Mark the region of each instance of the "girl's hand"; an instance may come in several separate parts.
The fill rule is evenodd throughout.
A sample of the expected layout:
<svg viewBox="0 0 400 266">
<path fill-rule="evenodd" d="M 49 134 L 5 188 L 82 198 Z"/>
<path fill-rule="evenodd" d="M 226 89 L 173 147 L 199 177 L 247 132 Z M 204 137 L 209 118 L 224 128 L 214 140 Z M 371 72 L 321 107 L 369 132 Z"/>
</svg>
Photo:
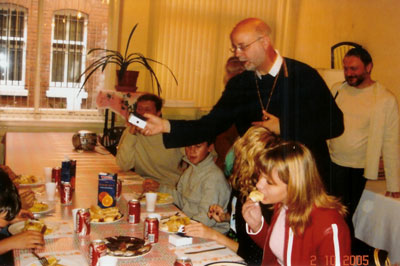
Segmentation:
<svg viewBox="0 0 400 266">
<path fill-rule="evenodd" d="M 256 203 L 249 199 L 247 199 L 242 208 L 242 213 L 243 217 L 253 232 L 256 232 L 261 228 L 262 224 L 262 214 L 261 209 L 259 205 L 259 203 Z"/>
<path fill-rule="evenodd" d="M 14 223 L 27 220 L 28 219 L 33 219 L 34 217 L 33 213 L 28 210 L 21 209 L 19 213 L 10 223 Z"/>
<path fill-rule="evenodd" d="M 8 238 L 12 244 L 13 248 L 11 249 L 25 249 L 34 248 L 32 249 L 39 248 L 43 248 L 43 247 L 45 243 L 43 235 L 40 232 L 28 230 L 15 235 Z"/>
<path fill-rule="evenodd" d="M 212 237 L 214 233 L 214 230 L 201 223 L 197 223 L 196 221 L 196 223 L 192 223 L 184 227 L 184 232 L 187 236 L 204 238 L 209 239 L 213 239 Z"/>
<path fill-rule="evenodd" d="M 223 209 L 220 205 L 214 204 L 209 207 L 209 209 L 207 215 L 210 219 L 213 219 L 218 222 L 225 222 L 230 220 L 230 215 L 229 213 L 225 213 Z"/>
</svg>

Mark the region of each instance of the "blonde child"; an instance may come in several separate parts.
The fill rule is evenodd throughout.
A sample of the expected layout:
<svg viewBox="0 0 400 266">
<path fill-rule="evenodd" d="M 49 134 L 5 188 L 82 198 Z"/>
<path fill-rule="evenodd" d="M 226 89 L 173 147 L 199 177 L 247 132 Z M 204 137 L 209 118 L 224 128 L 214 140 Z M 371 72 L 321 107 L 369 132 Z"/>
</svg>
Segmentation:
<svg viewBox="0 0 400 266">
<path fill-rule="evenodd" d="M 348 227 L 343 217 L 346 213 L 345 207 L 335 198 L 326 194 L 311 153 L 305 146 L 296 142 L 285 142 L 275 147 L 266 149 L 247 158 L 255 164 L 255 172 L 252 178 L 256 185 L 257 190 L 263 194 L 262 204 L 274 204 L 274 213 L 270 224 L 265 223 L 261 213 L 260 204 L 249 199 L 245 203 L 242 210 L 243 216 L 247 223 L 247 230 L 258 245 L 264 249 L 262 265 L 339 265 L 348 260 L 351 253 L 350 236 Z M 243 180 L 241 190 L 248 191 L 245 180 Z"/>
</svg>

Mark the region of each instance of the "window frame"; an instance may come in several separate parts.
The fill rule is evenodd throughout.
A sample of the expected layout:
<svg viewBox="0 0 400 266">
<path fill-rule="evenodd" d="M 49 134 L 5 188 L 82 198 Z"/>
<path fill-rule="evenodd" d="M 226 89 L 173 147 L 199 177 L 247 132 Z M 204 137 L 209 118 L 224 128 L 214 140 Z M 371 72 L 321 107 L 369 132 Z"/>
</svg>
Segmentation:
<svg viewBox="0 0 400 266">
<path fill-rule="evenodd" d="M 7 8 L 11 10 L 9 14 L 13 11 L 24 11 L 23 26 L 23 37 L 0 36 L 0 39 L 7 41 L 13 40 L 22 41 L 23 45 L 22 46 L 21 80 L 0 80 L 0 95 L 5 96 L 28 96 L 28 91 L 25 87 L 26 69 L 26 55 L 27 39 L 27 35 L 28 9 L 22 6 L 16 4 L 10 3 L 0 3 L 0 9 L 4 9 Z M 7 30 L 9 35 L 11 29 L 11 25 L 10 21 L 12 18 L 12 16 L 9 16 Z"/>
<path fill-rule="evenodd" d="M 86 63 L 87 43 L 88 21 L 88 15 L 78 10 L 74 10 L 62 9 L 63 10 L 58 10 L 53 13 L 51 29 L 51 38 L 50 61 L 49 82 L 49 86 L 46 92 L 46 97 L 65 98 L 67 99 L 67 110 L 80 110 L 81 108 L 82 99 L 88 99 L 88 92 L 83 87 L 81 91 L 83 81 L 77 82 L 68 82 L 68 72 L 69 54 L 65 52 L 64 59 L 63 82 L 56 81 L 52 81 L 53 69 L 53 60 L 54 44 L 63 44 L 66 46 L 65 50 L 68 50 L 68 46 L 78 44 L 80 44 L 82 48 L 82 55 L 81 59 L 82 61 L 80 73 L 84 71 Z M 69 37 L 70 33 L 70 26 L 71 20 L 67 20 L 65 35 L 63 40 L 54 40 L 55 31 L 56 15 L 79 16 L 79 15 L 84 18 L 83 33 L 83 41 L 70 41 Z"/>
</svg>

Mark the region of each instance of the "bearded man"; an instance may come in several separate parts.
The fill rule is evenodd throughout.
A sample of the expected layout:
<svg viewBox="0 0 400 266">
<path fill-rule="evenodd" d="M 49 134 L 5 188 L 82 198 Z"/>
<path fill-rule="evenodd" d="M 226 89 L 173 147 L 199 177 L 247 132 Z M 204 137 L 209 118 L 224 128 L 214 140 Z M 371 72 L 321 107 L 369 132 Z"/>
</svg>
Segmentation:
<svg viewBox="0 0 400 266">
<path fill-rule="evenodd" d="M 353 238 L 354 233 L 352 218 L 365 186 L 367 179 L 378 179 L 378 174 L 380 157 L 383 156 L 385 174 L 386 178 L 386 195 L 396 198 L 400 197 L 399 180 L 400 173 L 399 156 L 399 115 L 396 97 L 381 84 L 371 79 L 371 73 L 373 66 L 372 58 L 365 48 L 359 47 L 348 51 L 343 60 L 345 83 L 333 85 L 332 92 L 337 104 L 344 114 L 344 121 L 345 131 L 341 136 L 328 140 L 332 164 L 332 194 L 341 198 L 343 202 L 348 208 L 349 213 L 347 219 Z"/>
</svg>

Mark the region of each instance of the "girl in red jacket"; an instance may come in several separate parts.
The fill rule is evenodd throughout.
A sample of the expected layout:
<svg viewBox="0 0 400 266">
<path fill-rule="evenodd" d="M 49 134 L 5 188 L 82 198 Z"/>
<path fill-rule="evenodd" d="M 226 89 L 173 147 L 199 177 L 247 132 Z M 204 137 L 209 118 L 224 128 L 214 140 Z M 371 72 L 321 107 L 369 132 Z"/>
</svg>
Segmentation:
<svg viewBox="0 0 400 266">
<path fill-rule="evenodd" d="M 263 265 L 349 265 L 353 261 L 350 257 L 351 251 L 349 230 L 343 218 L 346 212 L 345 208 L 339 200 L 326 194 L 311 153 L 305 146 L 296 142 L 285 142 L 274 147 L 265 149 L 258 153 L 247 155 L 247 159 L 253 161 L 255 170 L 251 177 L 241 177 L 249 180 L 243 183 L 242 190 L 250 191 L 246 184 L 256 183 L 257 190 L 263 194 L 261 204 L 273 204 L 274 213 L 270 225 L 264 222 L 259 203 L 248 199 L 243 206 L 242 213 L 247 223 L 247 231 L 258 245 L 264 249 L 263 260 Z M 253 145 L 250 141 L 243 145 Z"/>
</svg>

